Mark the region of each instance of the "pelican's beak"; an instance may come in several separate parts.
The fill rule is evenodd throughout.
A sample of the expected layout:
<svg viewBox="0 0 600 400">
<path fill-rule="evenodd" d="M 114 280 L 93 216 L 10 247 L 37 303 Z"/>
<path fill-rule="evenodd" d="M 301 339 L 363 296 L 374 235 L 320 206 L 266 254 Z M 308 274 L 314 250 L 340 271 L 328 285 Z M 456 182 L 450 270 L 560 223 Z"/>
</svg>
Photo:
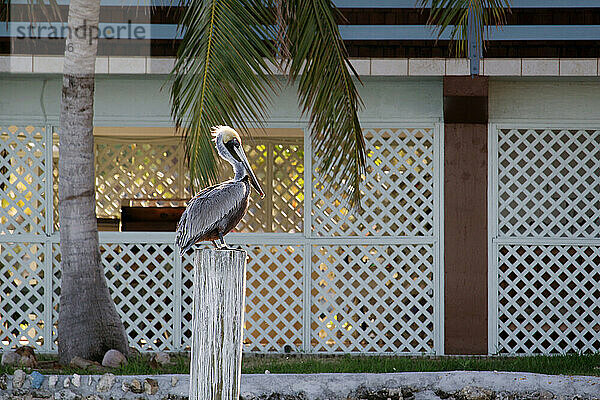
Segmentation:
<svg viewBox="0 0 600 400">
<path fill-rule="evenodd" d="M 260 196 L 261 198 L 265 198 L 265 194 L 260 185 L 257 178 L 252 169 L 248 161 L 244 151 L 240 145 L 235 149 L 242 162 L 249 176 L 251 184 Z"/>
</svg>

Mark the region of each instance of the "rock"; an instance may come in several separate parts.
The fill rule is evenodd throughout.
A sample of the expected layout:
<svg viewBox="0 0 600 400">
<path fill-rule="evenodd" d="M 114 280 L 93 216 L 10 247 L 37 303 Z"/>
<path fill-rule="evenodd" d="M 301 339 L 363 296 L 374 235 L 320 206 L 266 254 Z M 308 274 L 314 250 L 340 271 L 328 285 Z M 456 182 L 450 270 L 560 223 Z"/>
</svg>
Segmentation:
<svg viewBox="0 0 600 400">
<path fill-rule="evenodd" d="M 55 375 L 51 376 L 50 376 L 48 380 L 48 384 L 49 388 L 54 388 L 56 384 L 58 381 L 58 376 L 53 376 Z"/>
<path fill-rule="evenodd" d="M 545 391 L 543 390 L 537 393 L 536 394 L 536 398 L 539 398 L 539 400 L 550 400 L 554 399 L 554 394 L 548 391 Z"/>
<path fill-rule="evenodd" d="M 269 374 L 272 373 L 268 370 L 265 370 L 264 373 L 265 374 Z"/>
<path fill-rule="evenodd" d="M 19 364 L 25 367 L 33 368 L 37 366 L 37 361 L 33 347 L 29 346 L 23 346 L 16 349 L 14 352 L 20 356 Z"/>
<path fill-rule="evenodd" d="M 30 376 L 31 376 L 32 380 L 31 387 L 34 389 L 40 389 L 44 380 L 45 376 L 37 371 L 33 371 Z"/>
<path fill-rule="evenodd" d="M 168 353 L 163 352 L 159 352 L 155 354 L 154 354 L 152 358 L 152 359 L 157 365 L 164 366 L 171 363 L 170 356 Z"/>
<path fill-rule="evenodd" d="M 471 386 L 467 386 L 454 394 L 456 400 L 490 400 L 494 399 L 495 395 L 493 391 L 486 389 L 478 387 Z"/>
<path fill-rule="evenodd" d="M 53 396 L 53 392 L 45 390 L 34 390 L 30 392 L 32 399 L 51 399 Z"/>
<path fill-rule="evenodd" d="M 100 364 L 94 361 L 84 359 L 78 356 L 73 357 L 73 358 L 70 363 L 71 366 L 84 369 L 88 369 L 94 367 L 100 367 Z"/>
<path fill-rule="evenodd" d="M 93 377 L 90 374 L 88 377 L 88 385 L 91 386 L 93 385 L 95 381 Z"/>
<path fill-rule="evenodd" d="M 139 380 L 135 379 L 133 379 L 129 385 L 130 390 L 134 393 L 139 394 L 144 392 L 144 389 L 142 384 Z"/>
<path fill-rule="evenodd" d="M 21 356 L 19 362 L 19 364 L 23 367 L 34 368 L 37 366 L 37 362 L 36 359 L 29 356 Z"/>
<path fill-rule="evenodd" d="M 14 372 L 13 384 L 13 388 L 21 388 L 23 385 L 27 376 L 24 371 L 23 371 L 19 369 Z"/>
<path fill-rule="evenodd" d="M 0 375 L 0 390 L 6 390 L 7 388 L 7 377 L 5 374 L 1 374 L 3 375 Z"/>
<path fill-rule="evenodd" d="M 68 388 L 70 385 L 70 378 L 68 377 L 66 377 L 63 382 L 63 386 L 64 388 Z"/>
<path fill-rule="evenodd" d="M 171 386 L 174 387 L 177 385 L 178 381 L 178 377 L 176 376 L 172 376 L 171 379 Z"/>
<path fill-rule="evenodd" d="M 54 399 L 57 400 L 74 400 L 82 398 L 71 391 L 68 389 L 64 389 L 60 391 L 59 391 L 54 394 Z"/>
<path fill-rule="evenodd" d="M 247 392 L 240 394 L 240 399 L 243 400 L 254 400 L 256 397 L 254 394 Z"/>
<path fill-rule="evenodd" d="M 126 364 L 127 361 L 125 356 L 119 351 L 114 349 L 111 349 L 106 352 L 103 358 L 102 365 L 106 367 L 117 368 L 121 366 Z"/>
<path fill-rule="evenodd" d="M 4 366 L 14 366 L 18 365 L 21 358 L 22 357 L 18 354 L 12 351 L 7 351 L 3 352 L 0 364 Z"/>
<path fill-rule="evenodd" d="M 76 386 L 78 389 L 81 385 L 81 376 L 77 374 L 73 374 L 72 379 L 71 377 L 71 382 L 75 388 Z"/>
<path fill-rule="evenodd" d="M 141 357 L 141 352 L 137 349 L 133 347 L 129 347 L 128 352 L 128 357 L 131 358 L 137 358 Z"/>
<path fill-rule="evenodd" d="M 115 379 L 115 375 L 110 373 L 105 373 L 107 374 L 102 375 L 97 385 L 96 390 L 99 392 L 105 392 L 111 389 L 114 383 Z"/>
<path fill-rule="evenodd" d="M 150 378 L 146 378 L 144 381 L 144 392 L 147 394 L 151 395 L 155 394 L 158 390 L 159 386 L 158 387 L 158 382 L 154 379 Z"/>
<path fill-rule="evenodd" d="M 130 386 L 127 382 L 123 381 L 121 385 L 121 388 L 123 392 L 128 392 L 130 390 Z"/>
</svg>

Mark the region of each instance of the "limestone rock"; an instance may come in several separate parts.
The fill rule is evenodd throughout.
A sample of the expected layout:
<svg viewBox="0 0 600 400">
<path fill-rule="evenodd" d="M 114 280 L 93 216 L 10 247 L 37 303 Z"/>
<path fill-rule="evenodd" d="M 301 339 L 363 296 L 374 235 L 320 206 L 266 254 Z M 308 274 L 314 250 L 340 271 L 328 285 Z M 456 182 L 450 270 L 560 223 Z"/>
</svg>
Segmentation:
<svg viewBox="0 0 600 400">
<path fill-rule="evenodd" d="M 130 385 L 125 381 L 123 381 L 121 385 L 121 388 L 123 392 L 128 392 L 130 389 Z"/>
<path fill-rule="evenodd" d="M 14 352 L 20 356 L 19 363 L 22 366 L 32 368 L 37 367 L 37 361 L 33 347 L 29 346 L 23 346 L 16 349 Z"/>
<path fill-rule="evenodd" d="M 137 379 L 133 379 L 129 385 L 130 390 L 134 393 L 139 394 L 144 392 L 144 389 L 142 383 Z"/>
<path fill-rule="evenodd" d="M 543 390 L 537 393 L 536 392 L 536 397 L 540 399 L 538 400 L 550 400 L 554 399 L 554 394 L 548 391 L 545 391 Z"/>
<path fill-rule="evenodd" d="M 144 392 L 147 394 L 151 395 L 155 394 L 158 390 L 159 386 L 158 387 L 158 382 L 154 379 L 150 378 L 146 378 L 144 381 Z"/>
<path fill-rule="evenodd" d="M 32 399 L 38 400 L 41 399 L 50 399 L 54 400 L 53 397 L 53 392 L 46 390 L 36 389 L 38 390 L 33 390 L 30 392 Z"/>
<path fill-rule="evenodd" d="M 133 347 L 130 346 L 128 350 L 128 357 L 131 358 L 137 358 L 141 357 L 141 352 L 137 349 Z"/>
<path fill-rule="evenodd" d="M 7 377 L 5 374 L 1 374 L 3 375 L 0 375 L 0 390 L 6 390 L 7 388 Z"/>
<path fill-rule="evenodd" d="M 493 391 L 486 389 L 478 387 L 471 386 L 467 386 L 455 393 L 455 398 L 458 400 L 490 400 L 494 399 L 495 395 Z"/>
<path fill-rule="evenodd" d="M 170 356 L 168 353 L 162 352 L 157 352 L 159 353 L 154 354 L 152 358 L 152 359 L 156 364 L 160 366 L 163 366 L 167 365 L 171 363 Z"/>
<path fill-rule="evenodd" d="M 178 377 L 176 376 L 172 376 L 171 379 L 171 386 L 174 387 L 177 385 L 178 381 Z"/>
<path fill-rule="evenodd" d="M 64 388 L 68 388 L 70 385 L 70 378 L 68 377 L 66 377 L 63 382 L 63 386 Z"/>
<path fill-rule="evenodd" d="M 3 352 L 0 364 L 4 366 L 14 366 L 18 365 L 21 358 L 21 356 L 15 352 L 11 351 L 7 351 Z"/>
<path fill-rule="evenodd" d="M 78 356 L 74 356 L 70 363 L 71 366 L 84 369 L 89 369 L 95 367 L 100 367 L 100 364 L 94 361 L 84 359 Z"/>
<path fill-rule="evenodd" d="M 50 376 L 48 380 L 48 384 L 49 388 L 54 388 L 56 384 L 58 381 L 58 376 L 52 375 L 54 376 Z"/>
<path fill-rule="evenodd" d="M 111 349 L 106 352 L 103 358 L 102 365 L 106 367 L 117 368 L 121 366 L 121 365 L 125 365 L 127 361 L 125 356 L 119 351 L 114 349 Z"/>
<path fill-rule="evenodd" d="M 78 389 L 81 385 L 81 376 L 77 374 L 73 374 L 72 379 L 71 377 L 71 382 L 75 388 L 76 386 Z"/>
<path fill-rule="evenodd" d="M 54 394 L 54 399 L 57 400 L 76 400 L 81 398 L 81 397 L 75 394 L 75 393 L 68 389 L 63 389 Z"/>
<path fill-rule="evenodd" d="M 115 375 L 110 373 L 105 373 L 107 374 L 102 375 L 97 385 L 96 390 L 99 392 L 105 392 L 111 389 L 115 381 Z"/>
<path fill-rule="evenodd" d="M 21 388 L 23 385 L 27 376 L 24 371 L 23 371 L 19 369 L 14 372 L 13 383 L 13 388 Z"/>
<path fill-rule="evenodd" d="M 31 376 L 32 380 L 31 387 L 34 389 L 40 389 L 44 380 L 45 376 L 37 371 L 33 371 L 30 376 Z"/>
</svg>

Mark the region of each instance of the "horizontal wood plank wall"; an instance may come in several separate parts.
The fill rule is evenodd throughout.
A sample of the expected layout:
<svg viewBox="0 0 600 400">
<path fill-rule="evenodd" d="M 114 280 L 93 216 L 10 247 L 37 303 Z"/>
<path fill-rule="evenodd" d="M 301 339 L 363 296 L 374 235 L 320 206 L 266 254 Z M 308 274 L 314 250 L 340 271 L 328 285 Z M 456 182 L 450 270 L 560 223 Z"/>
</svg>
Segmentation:
<svg viewBox="0 0 600 400">
<path fill-rule="evenodd" d="M 466 77 L 461 79 L 450 78 L 444 80 L 445 121 L 453 121 L 445 123 L 444 160 L 444 218 L 445 320 L 445 354 L 487 354 L 487 142 L 487 124 L 482 122 L 487 121 L 487 79 Z M 469 96 L 485 103 L 483 107 L 476 107 L 467 112 L 456 105 Z M 463 101 L 463 107 L 468 107 L 469 102 Z M 461 118 L 468 123 L 460 123 Z"/>
</svg>

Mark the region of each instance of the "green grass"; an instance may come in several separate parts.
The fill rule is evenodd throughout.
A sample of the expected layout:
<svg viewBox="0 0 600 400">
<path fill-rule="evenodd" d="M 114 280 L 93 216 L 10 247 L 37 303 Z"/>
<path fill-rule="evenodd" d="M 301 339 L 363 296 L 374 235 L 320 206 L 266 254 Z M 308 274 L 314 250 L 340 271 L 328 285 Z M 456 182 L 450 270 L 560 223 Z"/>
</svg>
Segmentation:
<svg viewBox="0 0 600 400">
<path fill-rule="evenodd" d="M 285 357 L 245 357 L 242 368 L 244 373 L 263 373 L 266 368 L 272 373 L 352 373 L 356 372 L 369 373 L 403 372 L 446 371 L 462 370 L 530 372 L 548 374 L 589 375 L 600 375 L 600 354 L 593 355 L 573 355 L 517 357 L 411 357 L 375 356 L 371 357 L 361 356 L 345 356 L 321 358 L 313 357 L 300 357 L 285 359 Z"/>
<path fill-rule="evenodd" d="M 273 373 L 364 373 L 410 372 L 468 370 L 477 371 L 497 371 L 530 372 L 548 374 L 589 375 L 600 376 L 600 354 L 586 355 L 571 354 L 556 356 L 503 357 L 406 357 L 384 356 L 296 356 L 244 355 L 241 372 L 259 374 L 268 370 Z M 55 356 L 43 355 L 38 357 L 41 365 L 37 370 L 45 374 L 85 374 L 110 372 L 120 375 L 173 374 L 189 374 L 189 355 L 179 354 L 171 356 L 172 364 L 164 367 L 153 368 L 149 366 L 149 355 L 130 359 L 127 365 L 117 369 L 105 369 L 93 372 L 85 370 L 57 365 Z M 0 366 L 0 373 L 12 373 L 14 369 Z"/>
</svg>

